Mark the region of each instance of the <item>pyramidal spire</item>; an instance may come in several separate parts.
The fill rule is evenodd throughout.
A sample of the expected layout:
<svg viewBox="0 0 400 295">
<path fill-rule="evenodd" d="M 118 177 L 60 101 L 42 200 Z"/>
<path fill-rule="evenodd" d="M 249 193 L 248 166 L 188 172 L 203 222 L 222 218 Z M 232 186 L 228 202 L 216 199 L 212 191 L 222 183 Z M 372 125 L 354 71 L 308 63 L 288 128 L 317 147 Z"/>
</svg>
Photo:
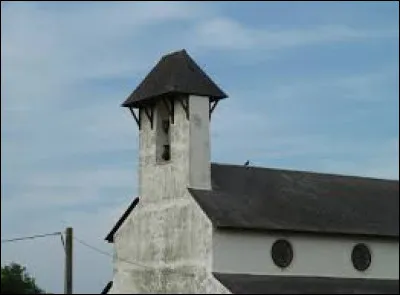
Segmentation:
<svg viewBox="0 0 400 295">
<path fill-rule="evenodd" d="M 137 108 L 145 104 L 153 101 L 166 95 L 175 94 L 183 94 L 205 96 L 210 97 L 211 102 L 228 97 L 194 61 L 185 50 L 181 50 L 163 56 L 157 64 L 125 101 L 122 105 L 124 107 Z"/>
</svg>

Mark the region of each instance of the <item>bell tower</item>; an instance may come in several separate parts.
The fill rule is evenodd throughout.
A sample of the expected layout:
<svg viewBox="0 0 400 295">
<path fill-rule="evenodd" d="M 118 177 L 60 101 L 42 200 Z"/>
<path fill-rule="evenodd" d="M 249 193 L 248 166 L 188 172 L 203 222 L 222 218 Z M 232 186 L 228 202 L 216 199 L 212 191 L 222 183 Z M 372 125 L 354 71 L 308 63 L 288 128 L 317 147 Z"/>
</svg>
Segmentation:
<svg viewBox="0 0 400 295">
<path fill-rule="evenodd" d="M 126 100 L 122 105 L 130 110 L 139 128 L 139 193 L 141 200 L 157 198 L 175 198 L 168 193 L 180 194 L 174 191 L 176 187 L 206 189 L 211 189 L 210 170 L 210 121 L 212 113 L 219 101 L 227 96 L 207 75 L 194 61 L 184 49 L 164 56 Z M 160 192 L 154 187 L 154 183 L 159 183 Z"/>
<path fill-rule="evenodd" d="M 219 101 L 227 96 L 204 72 L 193 60 L 184 49 L 164 56 L 126 100 L 122 105 L 130 110 L 139 128 L 139 194 L 126 217 L 108 240 L 114 243 L 115 257 L 123 257 L 124 261 L 118 258 L 114 259 L 114 275 L 112 293 L 152 293 L 174 294 L 183 292 L 199 294 L 230 293 L 212 276 L 212 223 L 193 198 L 188 188 L 211 190 L 210 135 L 210 121 L 212 113 Z M 124 263 L 125 259 L 136 264 Z"/>
</svg>

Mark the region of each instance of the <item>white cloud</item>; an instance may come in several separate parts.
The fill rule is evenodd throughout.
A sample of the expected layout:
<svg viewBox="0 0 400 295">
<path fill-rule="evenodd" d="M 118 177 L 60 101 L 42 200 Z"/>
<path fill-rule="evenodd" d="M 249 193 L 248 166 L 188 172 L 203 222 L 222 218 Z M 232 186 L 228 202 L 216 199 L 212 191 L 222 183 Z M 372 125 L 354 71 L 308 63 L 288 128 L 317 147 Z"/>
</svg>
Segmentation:
<svg viewBox="0 0 400 295">
<path fill-rule="evenodd" d="M 358 134 L 362 122 L 375 120 L 377 107 L 384 104 L 393 105 L 397 103 L 392 96 L 385 96 L 387 88 L 391 87 L 388 82 L 398 81 L 398 70 L 392 66 L 382 66 L 378 71 L 338 76 L 305 78 L 300 76 L 297 80 L 267 84 L 268 92 L 264 93 L 265 85 L 250 91 L 233 90 L 236 96 L 220 103 L 213 116 L 212 125 L 214 159 L 222 158 L 226 162 L 226 148 L 230 150 L 229 158 L 239 164 L 243 163 L 249 158 L 255 165 L 289 169 L 308 170 L 330 173 L 356 175 L 369 177 L 398 179 L 398 135 L 389 138 L 379 136 L 378 132 L 382 127 L 373 122 L 374 127 L 362 129 L 362 134 Z M 350 105 L 354 108 L 344 112 L 337 112 L 330 108 L 339 104 Z M 348 129 L 338 132 L 331 129 L 335 127 Z M 249 97 L 258 103 L 248 103 Z"/>
<path fill-rule="evenodd" d="M 370 38 L 398 38 L 398 30 L 367 31 L 362 29 L 357 29 L 342 25 L 323 25 L 315 27 L 307 28 L 280 29 L 274 28 L 255 29 L 247 27 L 231 19 L 222 17 L 212 19 L 206 22 L 201 22 L 196 28 L 196 33 L 193 38 L 193 42 L 201 47 L 229 50 L 250 50 L 254 49 L 261 50 L 279 50 L 296 47 L 314 45 L 337 42 L 353 42 Z"/>
<path fill-rule="evenodd" d="M 340 174 L 361 176 L 386 179 L 392 179 L 399 180 L 399 138 L 395 138 L 383 143 L 376 147 L 375 152 L 368 157 L 364 157 L 361 159 L 348 159 L 347 161 L 333 160 L 328 159 L 323 161 L 321 167 L 322 172 L 339 172 Z"/>
<path fill-rule="evenodd" d="M 342 101 L 349 100 L 353 100 L 361 102 L 373 102 L 386 100 L 393 98 L 383 96 L 382 90 L 384 90 L 388 83 L 398 80 L 399 71 L 397 67 L 391 65 L 384 66 L 372 72 L 360 72 L 353 74 L 346 74 L 339 76 L 337 75 L 333 76 L 328 74 L 325 76 L 308 78 L 300 77 L 293 81 L 283 81 L 269 90 L 269 96 L 271 100 L 284 102 L 295 101 L 307 104 L 316 99 L 320 101 L 331 99 L 331 93 L 335 93 L 336 99 Z"/>
<path fill-rule="evenodd" d="M 249 30 L 231 19 L 223 18 L 218 18 L 205 22 L 201 22 L 196 29 L 197 31 L 193 38 L 193 42 L 196 42 L 200 46 L 209 47 L 213 48 L 214 47 L 224 49 L 248 49 L 258 45 L 255 32 Z"/>
</svg>

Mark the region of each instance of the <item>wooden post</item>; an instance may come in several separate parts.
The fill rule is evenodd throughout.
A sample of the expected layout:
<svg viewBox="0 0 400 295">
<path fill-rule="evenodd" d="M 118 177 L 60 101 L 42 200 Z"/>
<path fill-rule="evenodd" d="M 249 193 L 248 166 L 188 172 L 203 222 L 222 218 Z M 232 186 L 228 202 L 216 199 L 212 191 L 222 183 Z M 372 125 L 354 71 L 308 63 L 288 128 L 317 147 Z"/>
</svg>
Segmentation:
<svg viewBox="0 0 400 295">
<path fill-rule="evenodd" d="M 65 278 L 64 293 L 67 294 L 72 294 L 73 279 L 72 262 L 73 253 L 72 244 L 73 234 L 73 230 L 71 227 L 67 227 L 65 232 L 66 236 L 65 247 Z"/>
</svg>

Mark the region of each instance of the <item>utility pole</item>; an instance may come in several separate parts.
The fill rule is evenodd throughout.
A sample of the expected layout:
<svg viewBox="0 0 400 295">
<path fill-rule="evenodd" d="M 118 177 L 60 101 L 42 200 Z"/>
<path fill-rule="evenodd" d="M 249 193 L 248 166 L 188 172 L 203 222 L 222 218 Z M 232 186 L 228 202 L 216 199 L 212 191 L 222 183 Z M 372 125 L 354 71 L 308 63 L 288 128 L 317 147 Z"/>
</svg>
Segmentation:
<svg viewBox="0 0 400 295">
<path fill-rule="evenodd" d="M 67 227 L 65 233 L 66 237 L 65 246 L 65 274 L 64 289 L 64 293 L 67 294 L 72 294 L 73 279 L 72 262 L 73 252 L 72 245 L 73 235 L 73 231 L 72 227 Z"/>
</svg>

